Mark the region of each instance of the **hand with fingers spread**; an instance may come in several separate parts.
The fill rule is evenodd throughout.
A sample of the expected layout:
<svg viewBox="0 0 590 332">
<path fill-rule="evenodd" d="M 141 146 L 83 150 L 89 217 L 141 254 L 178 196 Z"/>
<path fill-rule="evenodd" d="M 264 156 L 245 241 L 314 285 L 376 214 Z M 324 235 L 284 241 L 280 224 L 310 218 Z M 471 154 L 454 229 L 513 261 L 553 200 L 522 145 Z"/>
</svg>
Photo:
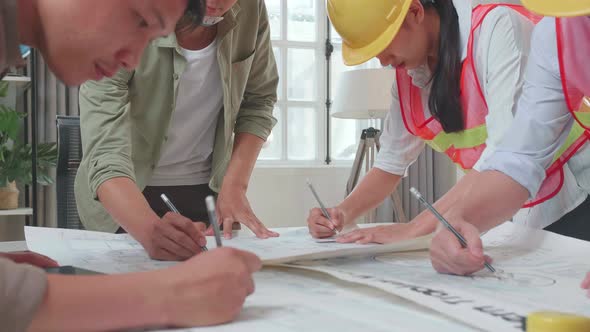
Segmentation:
<svg viewBox="0 0 590 332">
<path fill-rule="evenodd" d="M 386 225 L 360 229 L 344 234 L 338 237 L 336 241 L 340 243 L 351 243 L 366 244 L 371 243 L 386 244 L 411 239 L 420 236 L 428 234 L 434 230 L 434 228 L 430 229 L 430 230 L 415 223 L 396 223 L 391 225 Z"/>
<path fill-rule="evenodd" d="M 336 234 L 336 230 L 340 231 L 344 228 L 345 222 L 345 215 L 342 209 L 337 207 L 326 209 L 332 220 L 328 220 L 323 214 L 321 208 L 313 208 L 310 212 L 307 221 L 310 234 L 315 238 L 325 238 L 330 237 Z"/>
<path fill-rule="evenodd" d="M 440 228 L 432 241 L 430 248 L 430 252 L 431 262 L 434 268 L 440 273 L 462 275 L 468 275 L 476 272 L 484 268 L 484 263 L 491 263 L 491 258 L 483 254 L 483 246 L 478 229 L 473 225 L 463 220 L 455 220 L 452 225 L 465 239 L 468 245 L 467 248 L 463 248 L 455 235 L 445 228 Z"/>
<path fill-rule="evenodd" d="M 218 196 L 217 203 L 217 213 L 219 222 L 223 229 L 223 235 L 225 239 L 231 239 L 232 235 L 232 227 L 234 223 L 241 223 L 247 227 L 259 238 L 265 239 L 271 237 L 278 237 L 279 234 L 268 229 L 265 226 L 256 216 L 252 210 L 246 195 L 246 189 L 239 187 L 227 186 L 223 186 Z M 213 231 L 210 226 L 206 233 L 208 235 L 213 235 Z"/>
<path fill-rule="evenodd" d="M 206 240 L 204 233 L 206 227 L 204 223 L 198 222 L 194 222 L 187 218 L 177 213 L 169 212 L 162 218 L 151 223 L 145 238 L 139 241 L 152 259 L 175 261 L 184 260 L 188 259 L 202 251 L 201 247 L 206 245 Z"/>
<path fill-rule="evenodd" d="M 586 276 L 581 285 L 581 288 L 585 289 L 587 291 L 587 295 L 590 299 L 590 272 L 588 272 Z"/>
<path fill-rule="evenodd" d="M 32 265 L 43 268 L 53 267 L 57 267 L 60 265 L 55 261 L 48 257 L 34 252 L 28 251 L 22 251 L 18 252 L 0 253 L 0 257 L 3 257 L 11 260 L 17 263 L 23 263 Z"/>
</svg>

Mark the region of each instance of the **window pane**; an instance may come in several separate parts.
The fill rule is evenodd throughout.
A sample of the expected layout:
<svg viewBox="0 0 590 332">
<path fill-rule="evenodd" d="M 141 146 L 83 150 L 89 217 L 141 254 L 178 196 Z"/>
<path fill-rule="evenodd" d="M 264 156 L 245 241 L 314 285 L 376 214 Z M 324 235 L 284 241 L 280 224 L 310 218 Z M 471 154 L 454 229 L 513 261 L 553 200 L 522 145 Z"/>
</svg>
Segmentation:
<svg viewBox="0 0 590 332">
<path fill-rule="evenodd" d="M 350 70 L 353 68 L 345 65 L 342 58 L 341 45 L 335 43 L 334 47 L 334 51 L 331 56 L 331 73 L 330 71 L 331 79 L 331 92 L 332 98 L 337 98 L 336 93 L 338 86 L 341 73 L 345 71 Z"/>
<path fill-rule="evenodd" d="M 316 0 L 287 0 L 288 18 L 288 40 L 293 41 L 313 42 L 316 41 Z"/>
<path fill-rule="evenodd" d="M 342 42 L 342 38 L 341 37 L 338 33 L 334 28 L 332 24 L 330 24 L 330 32 L 331 42 L 334 43 L 340 43 Z"/>
<path fill-rule="evenodd" d="M 318 74 L 316 68 L 315 53 L 315 49 L 288 49 L 287 70 L 287 76 L 288 99 L 298 101 L 314 101 L 316 98 L 316 83 Z"/>
<path fill-rule="evenodd" d="M 316 156 L 317 128 L 317 123 L 316 110 L 312 108 L 301 108 L 293 107 L 288 109 L 287 123 L 288 143 L 288 159 L 295 160 L 314 160 Z"/>
<path fill-rule="evenodd" d="M 278 99 L 281 100 L 283 99 L 282 93 L 283 89 L 282 86 L 284 83 L 282 79 L 283 68 L 282 63 L 281 53 L 281 49 L 277 47 L 273 47 L 273 51 L 277 67 L 279 78 L 279 83 L 277 87 L 277 91 Z"/>
<path fill-rule="evenodd" d="M 281 0 L 265 0 L 266 5 L 270 23 L 271 35 L 271 39 L 275 40 L 276 39 L 281 39 Z"/>
<path fill-rule="evenodd" d="M 282 155 L 283 137 L 283 127 L 282 114 L 281 109 L 277 107 L 273 110 L 273 115 L 277 120 L 277 124 L 276 124 L 267 140 L 264 144 L 258 159 L 265 160 L 280 160 Z"/>
<path fill-rule="evenodd" d="M 360 134 L 357 130 L 357 120 L 342 119 L 332 118 L 331 121 L 331 157 L 335 160 L 350 160 L 354 159 L 360 136 Z"/>
</svg>

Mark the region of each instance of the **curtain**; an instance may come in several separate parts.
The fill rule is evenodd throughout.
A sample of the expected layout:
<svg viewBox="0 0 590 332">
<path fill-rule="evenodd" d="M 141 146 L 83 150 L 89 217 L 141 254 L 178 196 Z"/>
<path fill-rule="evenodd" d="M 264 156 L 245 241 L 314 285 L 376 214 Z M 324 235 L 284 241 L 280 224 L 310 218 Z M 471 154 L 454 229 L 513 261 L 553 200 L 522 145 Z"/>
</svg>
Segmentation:
<svg viewBox="0 0 590 332">
<path fill-rule="evenodd" d="M 398 192 L 401 198 L 404 211 L 410 220 L 416 216 L 425 209 L 413 195 L 409 191 L 411 187 L 416 187 L 429 203 L 433 203 L 444 195 L 456 182 L 457 168 L 446 155 L 436 152 L 427 146 L 420 157 L 410 168 L 408 172 L 408 177 L 404 178 L 402 182 L 398 188 Z"/>
<path fill-rule="evenodd" d="M 409 168 L 407 177 L 403 178 L 397 189 L 398 194 L 401 200 L 402 211 L 409 222 L 425 209 L 414 196 L 409 191 L 411 187 L 415 187 L 425 198 L 428 202 L 433 203 L 444 195 L 457 182 L 457 168 L 446 155 L 433 151 L 430 147 L 426 147 L 416 162 Z M 392 200 L 389 196 L 377 210 L 376 222 L 395 222 L 401 220 L 396 215 Z"/>
<path fill-rule="evenodd" d="M 38 125 L 37 137 L 39 143 L 48 142 L 56 142 L 57 137 L 56 132 L 56 119 L 57 115 L 79 115 L 78 104 L 78 87 L 68 87 L 58 80 L 54 74 L 50 71 L 42 57 L 37 57 L 36 75 L 38 82 L 38 93 L 36 97 L 36 101 Z M 39 226 L 48 227 L 57 227 L 56 192 L 55 184 L 47 187 L 38 186 L 37 195 L 37 221 Z M 55 169 L 52 176 L 55 180 Z"/>
</svg>

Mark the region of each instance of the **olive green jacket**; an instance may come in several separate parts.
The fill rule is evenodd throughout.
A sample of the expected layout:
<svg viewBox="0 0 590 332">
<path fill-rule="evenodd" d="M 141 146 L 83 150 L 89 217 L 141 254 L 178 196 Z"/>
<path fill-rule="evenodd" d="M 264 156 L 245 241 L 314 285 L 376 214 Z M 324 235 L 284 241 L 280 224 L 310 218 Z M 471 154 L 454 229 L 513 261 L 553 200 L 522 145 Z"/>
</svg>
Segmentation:
<svg viewBox="0 0 590 332">
<path fill-rule="evenodd" d="M 153 41 L 148 45 L 137 68 L 133 71 L 120 70 L 114 77 L 86 83 L 79 88 L 83 157 L 76 177 L 75 190 L 78 211 L 82 222 L 88 230 L 115 232 L 119 227 L 109 215 L 97 199 L 97 190 L 102 183 L 116 177 L 126 177 L 132 179 L 142 191 L 149 181 L 161 155 L 161 148 L 166 136 L 176 100 L 180 76 L 184 71 L 186 60 L 181 53 L 174 34 Z M 223 106 L 217 126 L 212 161 L 212 175 L 210 186 L 214 191 L 219 191 L 232 151 L 234 133 L 249 133 L 266 140 L 276 121 L 272 114 L 277 95 L 278 75 L 270 41 L 270 28 L 264 0 L 239 0 L 225 15 L 218 27 L 218 46 L 217 57 L 222 80 Z"/>
</svg>

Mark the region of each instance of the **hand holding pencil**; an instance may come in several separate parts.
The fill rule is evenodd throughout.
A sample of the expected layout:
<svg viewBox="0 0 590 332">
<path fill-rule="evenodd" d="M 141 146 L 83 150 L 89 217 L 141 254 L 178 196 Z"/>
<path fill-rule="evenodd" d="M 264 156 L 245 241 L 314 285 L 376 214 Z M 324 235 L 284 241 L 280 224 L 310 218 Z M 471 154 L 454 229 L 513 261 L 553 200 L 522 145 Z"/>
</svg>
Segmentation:
<svg viewBox="0 0 590 332">
<path fill-rule="evenodd" d="M 326 208 L 310 180 L 307 180 L 307 185 L 320 207 L 311 210 L 307 221 L 310 233 L 315 238 L 324 238 L 336 235 L 341 231 L 344 225 L 344 212 L 337 208 Z"/>
<path fill-rule="evenodd" d="M 492 273 L 496 272 L 491 263 L 491 258 L 483 254 L 483 246 L 479 232 L 475 226 L 463 220 L 454 220 L 452 225 L 429 203 L 425 199 L 414 187 L 409 190 L 446 228 L 437 233 L 430 246 L 431 261 L 433 266 L 438 272 L 447 274 L 468 275 L 478 271 L 485 267 Z"/>
<path fill-rule="evenodd" d="M 151 258 L 161 260 L 186 260 L 199 253 L 207 250 L 206 245 L 206 239 L 204 235 L 205 224 L 200 222 L 195 222 L 181 215 L 169 198 L 162 193 L 161 198 L 172 211 L 167 213 L 161 218 L 156 220 L 150 225 L 147 240 L 140 241 L 148 253 Z"/>
</svg>

